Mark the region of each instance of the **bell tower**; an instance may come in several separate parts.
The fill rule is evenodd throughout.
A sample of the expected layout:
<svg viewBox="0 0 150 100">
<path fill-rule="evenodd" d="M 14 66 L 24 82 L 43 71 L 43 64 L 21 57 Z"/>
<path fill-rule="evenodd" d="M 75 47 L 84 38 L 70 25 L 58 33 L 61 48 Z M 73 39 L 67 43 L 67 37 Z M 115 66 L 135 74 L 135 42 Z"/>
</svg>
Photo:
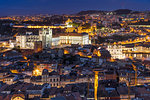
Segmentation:
<svg viewBox="0 0 150 100">
<path fill-rule="evenodd" d="M 45 48 L 50 48 L 52 44 L 52 29 L 48 28 L 49 29 L 44 29 L 43 27 L 43 29 L 39 31 L 39 38 L 41 42 L 42 40 L 42 47 Z"/>
</svg>

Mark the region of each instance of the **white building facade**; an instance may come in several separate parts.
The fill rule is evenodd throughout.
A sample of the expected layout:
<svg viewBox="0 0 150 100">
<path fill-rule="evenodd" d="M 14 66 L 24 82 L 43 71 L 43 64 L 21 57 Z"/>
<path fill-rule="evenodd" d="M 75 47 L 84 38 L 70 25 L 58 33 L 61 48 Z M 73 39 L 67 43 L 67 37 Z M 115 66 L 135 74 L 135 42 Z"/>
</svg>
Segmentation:
<svg viewBox="0 0 150 100">
<path fill-rule="evenodd" d="M 124 55 L 123 51 L 125 47 L 121 45 L 109 45 L 108 44 L 107 49 L 110 53 L 112 58 L 115 59 L 124 59 L 125 57 L 125 53 Z"/>
<path fill-rule="evenodd" d="M 52 40 L 52 45 L 54 46 L 66 44 L 78 44 L 83 45 L 90 44 L 89 37 L 88 33 L 82 33 L 80 34 L 76 33 L 69 33 L 65 34 L 61 34 L 58 36 L 53 37 Z"/>
<path fill-rule="evenodd" d="M 42 41 L 42 47 L 45 48 L 50 48 L 52 43 L 52 29 L 48 28 L 49 29 L 43 29 L 39 31 L 39 40 Z"/>
<path fill-rule="evenodd" d="M 52 34 L 52 29 L 48 28 L 49 29 L 43 29 L 39 31 L 39 35 L 35 35 L 31 34 L 20 35 L 16 36 L 16 45 L 20 47 L 20 49 L 33 49 L 35 45 L 35 42 L 40 42 L 41 40 L 42 44 L 42 48 L 50 48 L 52 46 L 57 46 L 65 44 L 73 44 L 86 45 L 91 43 L 89 39 L 89 37 L 88 33 L 68 33 L 58 34 L 54 36 Z"/>
<path fill-rule="evenodd" d="M 16 36 L 16 44 L 19 48 L 20 46 L 20 49 L 34 49 L 35 42 L 40 41 L 39 38 L 39 36 L 37 35 L 31 35 L 25 34 L 27 35 L 22 35 Z"/>
</svg>

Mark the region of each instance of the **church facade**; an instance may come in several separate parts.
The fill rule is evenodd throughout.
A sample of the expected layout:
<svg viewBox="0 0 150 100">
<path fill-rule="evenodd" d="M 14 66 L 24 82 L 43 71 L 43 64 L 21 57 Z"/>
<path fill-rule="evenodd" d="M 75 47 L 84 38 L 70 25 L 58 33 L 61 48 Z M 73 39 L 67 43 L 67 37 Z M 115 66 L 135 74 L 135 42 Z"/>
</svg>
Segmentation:
<svg viewBox="0 0 150 100">
<path fill-rule="evenodd" d="M 55 35 L 52 34 L 52 29 L 48 28 L 49 29 L 44 29 L 40 30 L 38 35 L 34 35 L 31 33 L 27 33 L 23 35 L 17 35 L 16 38 L 16 46 L 17 46 L 21 49 L 34 49 L 36 46 L 41 44 L 41 47 L 44 48 L 50 48 L 52 46 L 56 46 L 70 44 L 74 44 L 85 45 L 90 44 L 89 36 L 88 33 L 62 33 Z"/>
</svg>

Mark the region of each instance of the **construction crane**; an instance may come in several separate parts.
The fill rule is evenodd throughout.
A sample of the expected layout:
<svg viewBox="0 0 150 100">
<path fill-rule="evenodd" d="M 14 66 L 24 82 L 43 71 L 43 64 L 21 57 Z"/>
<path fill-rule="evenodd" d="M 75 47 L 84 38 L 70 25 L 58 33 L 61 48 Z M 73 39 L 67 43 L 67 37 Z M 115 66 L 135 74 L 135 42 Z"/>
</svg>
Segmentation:
<svg viewBox="0 0 150 100">
<path fill-rule="evenodd" d="M 98 75 L 99 71 L 95 70 L 95 72 L 94 70 L 95 74 L 94 87 L 94 96 L 95 100 L 97 100 L 97 96 L 98 84 Z"/>
<path fill-rule="evenodd" d="M 89 98 L 89 94 L 90 84 L 90 78 L 88 74 L 88 85 L 87 94 L 87 98 Z"/>
<path fill-rule="evenodd" d="M 130 93 L 130 79 L 128 82 L 128 100 L 131 100 Z"/>
<path fill-rule="evenodd" d="M 90 90 L 90 86 L 93 87 L 94 87 L 94 84 L 90 84 L 95 82 L 93 81 L 96 80 L 92 77 L 90 76 L 92 75 L 88 75 L 88 79 L 87 90 L 87 98 L 90 98 L 90 93 L 91 95 Z"/>
<path fill-rule="evenodd" d="M 131 84 L 130 85 L 131 81 L 131 77 L 130 77 L 129 73 L 127 73 L 127 77 L 128 87 L 128 100 L 131 100 L 130 94 L 130 90 Z"/>
<path fill-rule="evenodd" d="M 99 76 L 98 77 L 99 73 L 102 73 L 104 71 L 98 68 L 95 69 L 94 70 L 95 75 L 94 84 L 94 96 L 95 100 L 99 99 L 97 97 L 98 86 Z"/>
<path fill-rule="evenodd" d="M 133 64 L 132 65 L 133 69 L 135 72 L 135 81 L 134 86 L 138 85 L 137 84 L 137 71 L 138 71 L 136 66 Z"/>
<path fill-rule="evenodd" d="M 131 78 L 129 74 L 130 73 L 127 74 L 128 80 L 127 78 L 128 86 L 128 100 L 131 100 L 130 94 L 131 92 L 130 93 L 131 82 Z M 134 85 L 135 87 L 137 84 L 137 71 L 138 71 L 136 66 L 133 64 L 132 65 L 133 69 L 135 72 L 135 77 L 134 80 L 135 78 L 134 82 L 135 80 Z"/>
</svg>

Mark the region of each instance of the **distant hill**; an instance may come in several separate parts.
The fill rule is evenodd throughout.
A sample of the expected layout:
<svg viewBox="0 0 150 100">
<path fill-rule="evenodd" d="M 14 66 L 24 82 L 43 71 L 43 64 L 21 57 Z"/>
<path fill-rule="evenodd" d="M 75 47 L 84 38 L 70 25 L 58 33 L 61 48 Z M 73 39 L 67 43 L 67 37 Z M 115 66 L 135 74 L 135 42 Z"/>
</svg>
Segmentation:
<svg viewBox="0 0 150 100">
<path fill-rule="evenodd" d="M 138 14 L 143 12 L 137 11 L 132 11 L 131 14 Z"/>
<path fill-rule="evenodd" d="M 118 15 L 129 14 L 133 11 L 132 10 L 126 9 L 120 9 L 113 11 Z"/>
<path fill-rule="evenodd" d="M 91 14 L 95 14 L 99 13 L 103 14 L 104 12 L 105 11 L 95 10 L 88 10 L 86 11 L 81 11 L 78 13 L 76 14 L 78 15 L 82 15 Z"/>
<path fill-rule="evenodd" d="M 77 13 L 77 15 L 81 15 L 92 14 L 106 14 L 108 12 L 114 12 L 114 14 L 119 15 L 133 14 L 138 14 L 142 12 L 138 11 L 135 11 L 128 9 L 117 9 L 119 10 L 109 11 L 95 10 L 79 11 L 81 12 Z"/>
</svg>

